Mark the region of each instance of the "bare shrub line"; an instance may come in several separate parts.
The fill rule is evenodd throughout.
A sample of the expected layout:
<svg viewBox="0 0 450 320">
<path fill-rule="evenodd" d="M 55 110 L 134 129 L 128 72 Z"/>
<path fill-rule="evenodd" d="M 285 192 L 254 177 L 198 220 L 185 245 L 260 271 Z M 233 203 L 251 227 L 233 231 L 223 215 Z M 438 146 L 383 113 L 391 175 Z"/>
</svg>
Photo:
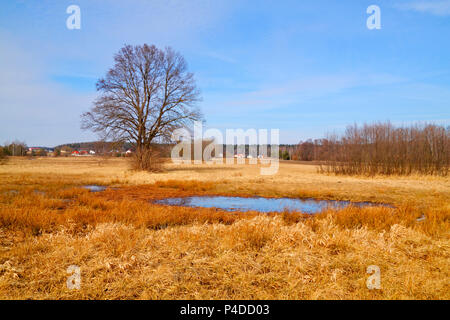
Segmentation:
<svg viewBox="0 0 450 320">
<path fill-rule="evenodd" d="M 397 127 L 388 122 L 368 124 L 361 126 L 353 125 L 348 127 L 342 136 L 330 135 L 321 142 L 321 157 L 323 162 L 319 167 L 319 172 L 349 175 L 403 175 L 418 174 L 447 176 L 449 172 L 450 160 L 450 127 L 445 127 L 433 124 L 416 124 L 405 127 Z"/>
</svg>

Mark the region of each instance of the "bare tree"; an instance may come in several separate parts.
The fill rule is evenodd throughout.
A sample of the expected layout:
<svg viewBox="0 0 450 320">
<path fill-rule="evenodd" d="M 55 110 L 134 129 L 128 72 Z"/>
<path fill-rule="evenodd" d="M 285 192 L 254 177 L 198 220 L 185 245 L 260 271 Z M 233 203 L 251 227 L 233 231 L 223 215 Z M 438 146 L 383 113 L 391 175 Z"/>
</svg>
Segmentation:
<svg viewBox="0 0 450 320">
<path fill-rule="evenodd" d="M 198 90 L 192 73 L 188 73 L 185 59 L 178 53 L 169 48 L 162 50 L 157 48 L 153 45 L 144 44 L 143 46 L 125 46 L 114 56 L 115 64 L 102 79 L 97 82 L 97 90 L 100 94 L 90 111 L 82 114 L 82 128 L 92 130 L 102 135 L 103 139 L 112 138 L 116 141 L 121 140 L 128 141 L 134 144 L 136 148 L 136 158 L 139 169 L 150 169 L 146 160 L 152 144 L 156 139 L 168 140 L 175 129 L 188 126 L 192 121 L 201 119 L 201 114 L 196 105 L 200 98 L 200 94 Z"/>
<path fill-rule="evenodd" d="M 3 147 L 0 146 L 0 165 L 5 164 L 7 159 L 6 155 L 7 155 Z"/>
<path fill-rule="evenodd" d="M 450 171 L 450 129 L 443 126 L 431 124 L 417 124 L 404 127 L 396 127 L 389 122 L 382 123 L 366 124 L 362 126 L 348 126 L 343 136 L 329 136 L 324 146 L 326 165 L 321 167 L 321 171 L 339 174 L 353 174 L 374 175 L 379 174 L 390 175 L 394 174 L 407 175 L 414 173 L 446 176 Z"/>
</svg>

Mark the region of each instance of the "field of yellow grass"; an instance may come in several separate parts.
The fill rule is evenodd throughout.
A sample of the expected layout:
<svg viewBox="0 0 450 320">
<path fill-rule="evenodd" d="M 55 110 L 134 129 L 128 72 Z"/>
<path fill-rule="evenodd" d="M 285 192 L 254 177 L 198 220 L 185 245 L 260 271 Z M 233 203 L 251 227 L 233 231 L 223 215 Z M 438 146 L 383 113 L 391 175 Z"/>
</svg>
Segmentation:
<svg viewBox="0 0 450 320">
<path fill-rule="evenodd" d="M 261 176 L 257 165 L 168 165 L 162 174 L 131 171 L 126 159 L 76 158 L 12 158 L 0 168 L 0 299 L 450 299 L 450 178 L 429 176 L 385 177 L 352 177 L 319 174 L 314 166 L 287 162 L 281 163 L 278 175 Z M 171 207 L 150 203 L 154 199 L 176 196 L 213 195 L 226 195 L 331 199 L 388 203 L 396 207 L 345 208 L 339 211 L 329 210 L 313 216 L 295 212 L 284 212 L 279 214 L 231 213 L 213 209 Z M 79 266 L 81 271 L 81 287 L 77 291 L 66 288 L 67 268 L 71 265 Z M 366 285 L 369 265 L 379 266 L 381 273 L 381 289 L 369 290 Z M 109 186 L 105 192 L 92 193 L 80 186 L 94 184 Z"/>
</svg>

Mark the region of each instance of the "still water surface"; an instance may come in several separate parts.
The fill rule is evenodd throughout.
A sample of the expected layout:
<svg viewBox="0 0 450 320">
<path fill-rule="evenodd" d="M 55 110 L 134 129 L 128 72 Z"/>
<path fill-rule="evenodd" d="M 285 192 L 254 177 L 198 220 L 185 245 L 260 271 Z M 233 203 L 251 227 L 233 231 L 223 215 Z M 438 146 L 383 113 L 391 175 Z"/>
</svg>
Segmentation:
<svg viewBox="0 0 450 320">
<path fill-rule="evenodd" d="M 303 199 L 279 198 L 270 198 L 254 197 L 250 198 L 240 197 L 210 196 L 192 196 L 194 197 L 173 198 L 169 198 L 155 201 L 155 203 L 178 206 L 216 208 L 232 211 L 246 211 L 275 212 L 281 212 L 285 210 L 296 211 L 312 214 L 317 213 L 329 207 L 332 208 L 340 209 L 350 205 L 358 207 L 375 206 L 387 206 L 387 205 L 364 202 L 356 202 L 329 200 Z"/>
</svg>

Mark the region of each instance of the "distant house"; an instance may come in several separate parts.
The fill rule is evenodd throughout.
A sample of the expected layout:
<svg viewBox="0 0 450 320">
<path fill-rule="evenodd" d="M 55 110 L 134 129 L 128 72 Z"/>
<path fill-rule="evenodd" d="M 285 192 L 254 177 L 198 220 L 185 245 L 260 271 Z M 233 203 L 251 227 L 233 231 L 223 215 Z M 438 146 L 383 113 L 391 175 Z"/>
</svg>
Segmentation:
<svg viewBox="0 0 450 320">
<path fill-rule="evenodd" d="M 41 148 L 39 147 L 29 147 L 27 153 L 29 155 L 34 155 L 38 153 L 39 151 L 40 153 Z"/>
<path fill-rule="evenodd" d="M 64 146 L 62 147 L 61 147 L 60 151 L 61 155 L 64 155 L 71 154 L 73 150 L 69 147 L 68 146 Z"/>
<path fill-rule="evenodd" d="M 75 156 L 90 156 L 95 155 L 95 151 L 86 149 L 79 149 L 81 150 L 76 150 L 71 152 L 72 155 Z"/>
<path fill-rule="evenodd" d="M 129 149 L 123 154 L 121 155 L 123 155 L 127 157 L 128 157 L 132 156 L 134 152 L 132 151 L 134 150 Z"/>
<path fill-rule="evenodd" d="M 41 147 L 29 147 L 27 153 L 29 155 L 37 155 L 41 156 L 52 155 L 50 154 L 54 152 L 54 150 L 53 148 Z"/>
</svg>

